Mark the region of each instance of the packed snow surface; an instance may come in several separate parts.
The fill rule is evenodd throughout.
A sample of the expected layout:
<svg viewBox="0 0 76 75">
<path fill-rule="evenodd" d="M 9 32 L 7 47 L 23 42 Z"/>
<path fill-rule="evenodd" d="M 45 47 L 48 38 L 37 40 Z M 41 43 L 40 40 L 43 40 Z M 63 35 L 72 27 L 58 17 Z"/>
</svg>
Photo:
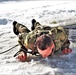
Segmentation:
<svg viewBox="0 0 76 75">
<path fill-rule="evenodd" d="M 43 25 L 49 25 L 53 27 L 54 26 L 63 26 L 70 25 L 70 27 L 71 27 L 76 24 L 76 2 L 74 1 L 16 1 L 18 2 L 13 1 L 13 2 L 8 1 L 6 2 L 0 2 L 0 52 L 2 52 L 9 49 L 17 44 L 18 44 L 18 40 L 17 36 L 13 33 L 12 23 L 14 20 L 25 25 L 30 29 L 31 27 L 31 21 L 33 18 L 40 22 Z M 72 53 L 71 53 L 67 55 L 57 55 L 59 54 L 54 55 L 51 57 L 45 58 L 45 59 L 40 56 L 33 56 L 28 54 L 28 61 L 26 62 L 21 62 L 14 58 L 13 55 L 19 50 L 19 46 L 17 47 L 16 47 L 10 51 L 3 54 L 0 54 L 0 75 L 32 75 L 76 75 L 76 50 L 75 52 L 76 46 L 76 30 L 74 29 L 69 29 L 69 37 L 68 37 L 70 41 L 70 48 L 72 49 Z M 56 24 L 51 24 L 56 21 L 58 23 Z"/>
</svg>

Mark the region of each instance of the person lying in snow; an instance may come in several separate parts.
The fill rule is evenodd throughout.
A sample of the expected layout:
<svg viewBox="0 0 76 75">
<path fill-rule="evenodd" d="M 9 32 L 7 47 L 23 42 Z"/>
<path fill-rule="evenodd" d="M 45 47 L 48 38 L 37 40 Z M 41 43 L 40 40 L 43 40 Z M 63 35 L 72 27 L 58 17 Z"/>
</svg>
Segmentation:
<svg viewBox="0 0 76 75">
<path fill-rule="evenodd" d="M 27 53 L 29 48 L 31 50 L 31 54 L 34 55 L 38 54 L 37 53 L 43 57 L 44 58 L 48 57 L 48 56 L 52 55 L 60 50 L 65 54 L 67 54 L 73 51 L 69 48 L 70 43 L 68 39 L 68 33 L 63 27 L 59 26 L 55 27 L 45 26 L 42 25 L 34 19 L 32 19 L 32 24 L 31 31 L 24 25 L 21 24 L 16 21 L 13 22 L 13 32 L 17 35 L 18 35 L 19 40 L 18 41 L 20 45 L 20 50 L 13 56 L 16 56 L 19 60 L 23 62 L 27 60 Z"/>
</svg>

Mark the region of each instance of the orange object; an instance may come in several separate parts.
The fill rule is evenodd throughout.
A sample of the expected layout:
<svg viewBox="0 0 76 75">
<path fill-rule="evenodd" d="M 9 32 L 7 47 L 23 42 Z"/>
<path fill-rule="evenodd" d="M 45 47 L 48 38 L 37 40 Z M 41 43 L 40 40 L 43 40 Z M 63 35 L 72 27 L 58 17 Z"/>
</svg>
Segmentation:
<svg viewBox="0 0 76 75">
<path fill-rule="evenodd" d="M 20 53 L 16 58 L 22 62 L 25 62 L 27 59 L 27 53 L 26 55 L 23 51 L 21 52 Z"/>
</svg>

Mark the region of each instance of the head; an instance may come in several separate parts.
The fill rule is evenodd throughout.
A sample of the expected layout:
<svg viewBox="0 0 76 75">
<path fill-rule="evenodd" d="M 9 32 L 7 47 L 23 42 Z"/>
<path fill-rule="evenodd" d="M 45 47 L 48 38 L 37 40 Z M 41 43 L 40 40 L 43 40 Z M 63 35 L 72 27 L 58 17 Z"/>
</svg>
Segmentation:
<svg viewBox="0 0 76 75">
<path fill-rule="evenodd" d="M 19 22 L 15 21 L 13 23 L 13 31 L 17 36 L 19 33 L 19 32 L 16 27 L 16 24 Z"/>
<path fill-rule="evenodd" d="M 54 44 L 50 35 L 46 34 L 45 34 L 41 35 L 41 36 L 37 38 L 36 43 L 37 48 L 39 53 L 41 54 L 43 58 L 47 57 L 52 54 L 52 51 L 54 47 Z"/>
</svg>

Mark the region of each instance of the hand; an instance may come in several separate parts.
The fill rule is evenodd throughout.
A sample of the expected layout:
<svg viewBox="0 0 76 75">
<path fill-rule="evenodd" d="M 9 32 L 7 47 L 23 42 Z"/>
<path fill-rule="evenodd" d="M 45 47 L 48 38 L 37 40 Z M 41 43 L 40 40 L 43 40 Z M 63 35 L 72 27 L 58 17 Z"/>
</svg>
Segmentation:
<svg viewBox="0 0 76 75">
<path fill-rule="evenodd" d="M 72 52 L 73 51 L 69 48 L 65 48 L 61 51 L 65 54 L 68 54 Z"/>
<path fill-rule="evenodd" d="M 16 59 L 17 59 L 22 62 L 28 61 L 27 60 L 27 54 L 22 51 L 17 55 Z"/>
</svg>

